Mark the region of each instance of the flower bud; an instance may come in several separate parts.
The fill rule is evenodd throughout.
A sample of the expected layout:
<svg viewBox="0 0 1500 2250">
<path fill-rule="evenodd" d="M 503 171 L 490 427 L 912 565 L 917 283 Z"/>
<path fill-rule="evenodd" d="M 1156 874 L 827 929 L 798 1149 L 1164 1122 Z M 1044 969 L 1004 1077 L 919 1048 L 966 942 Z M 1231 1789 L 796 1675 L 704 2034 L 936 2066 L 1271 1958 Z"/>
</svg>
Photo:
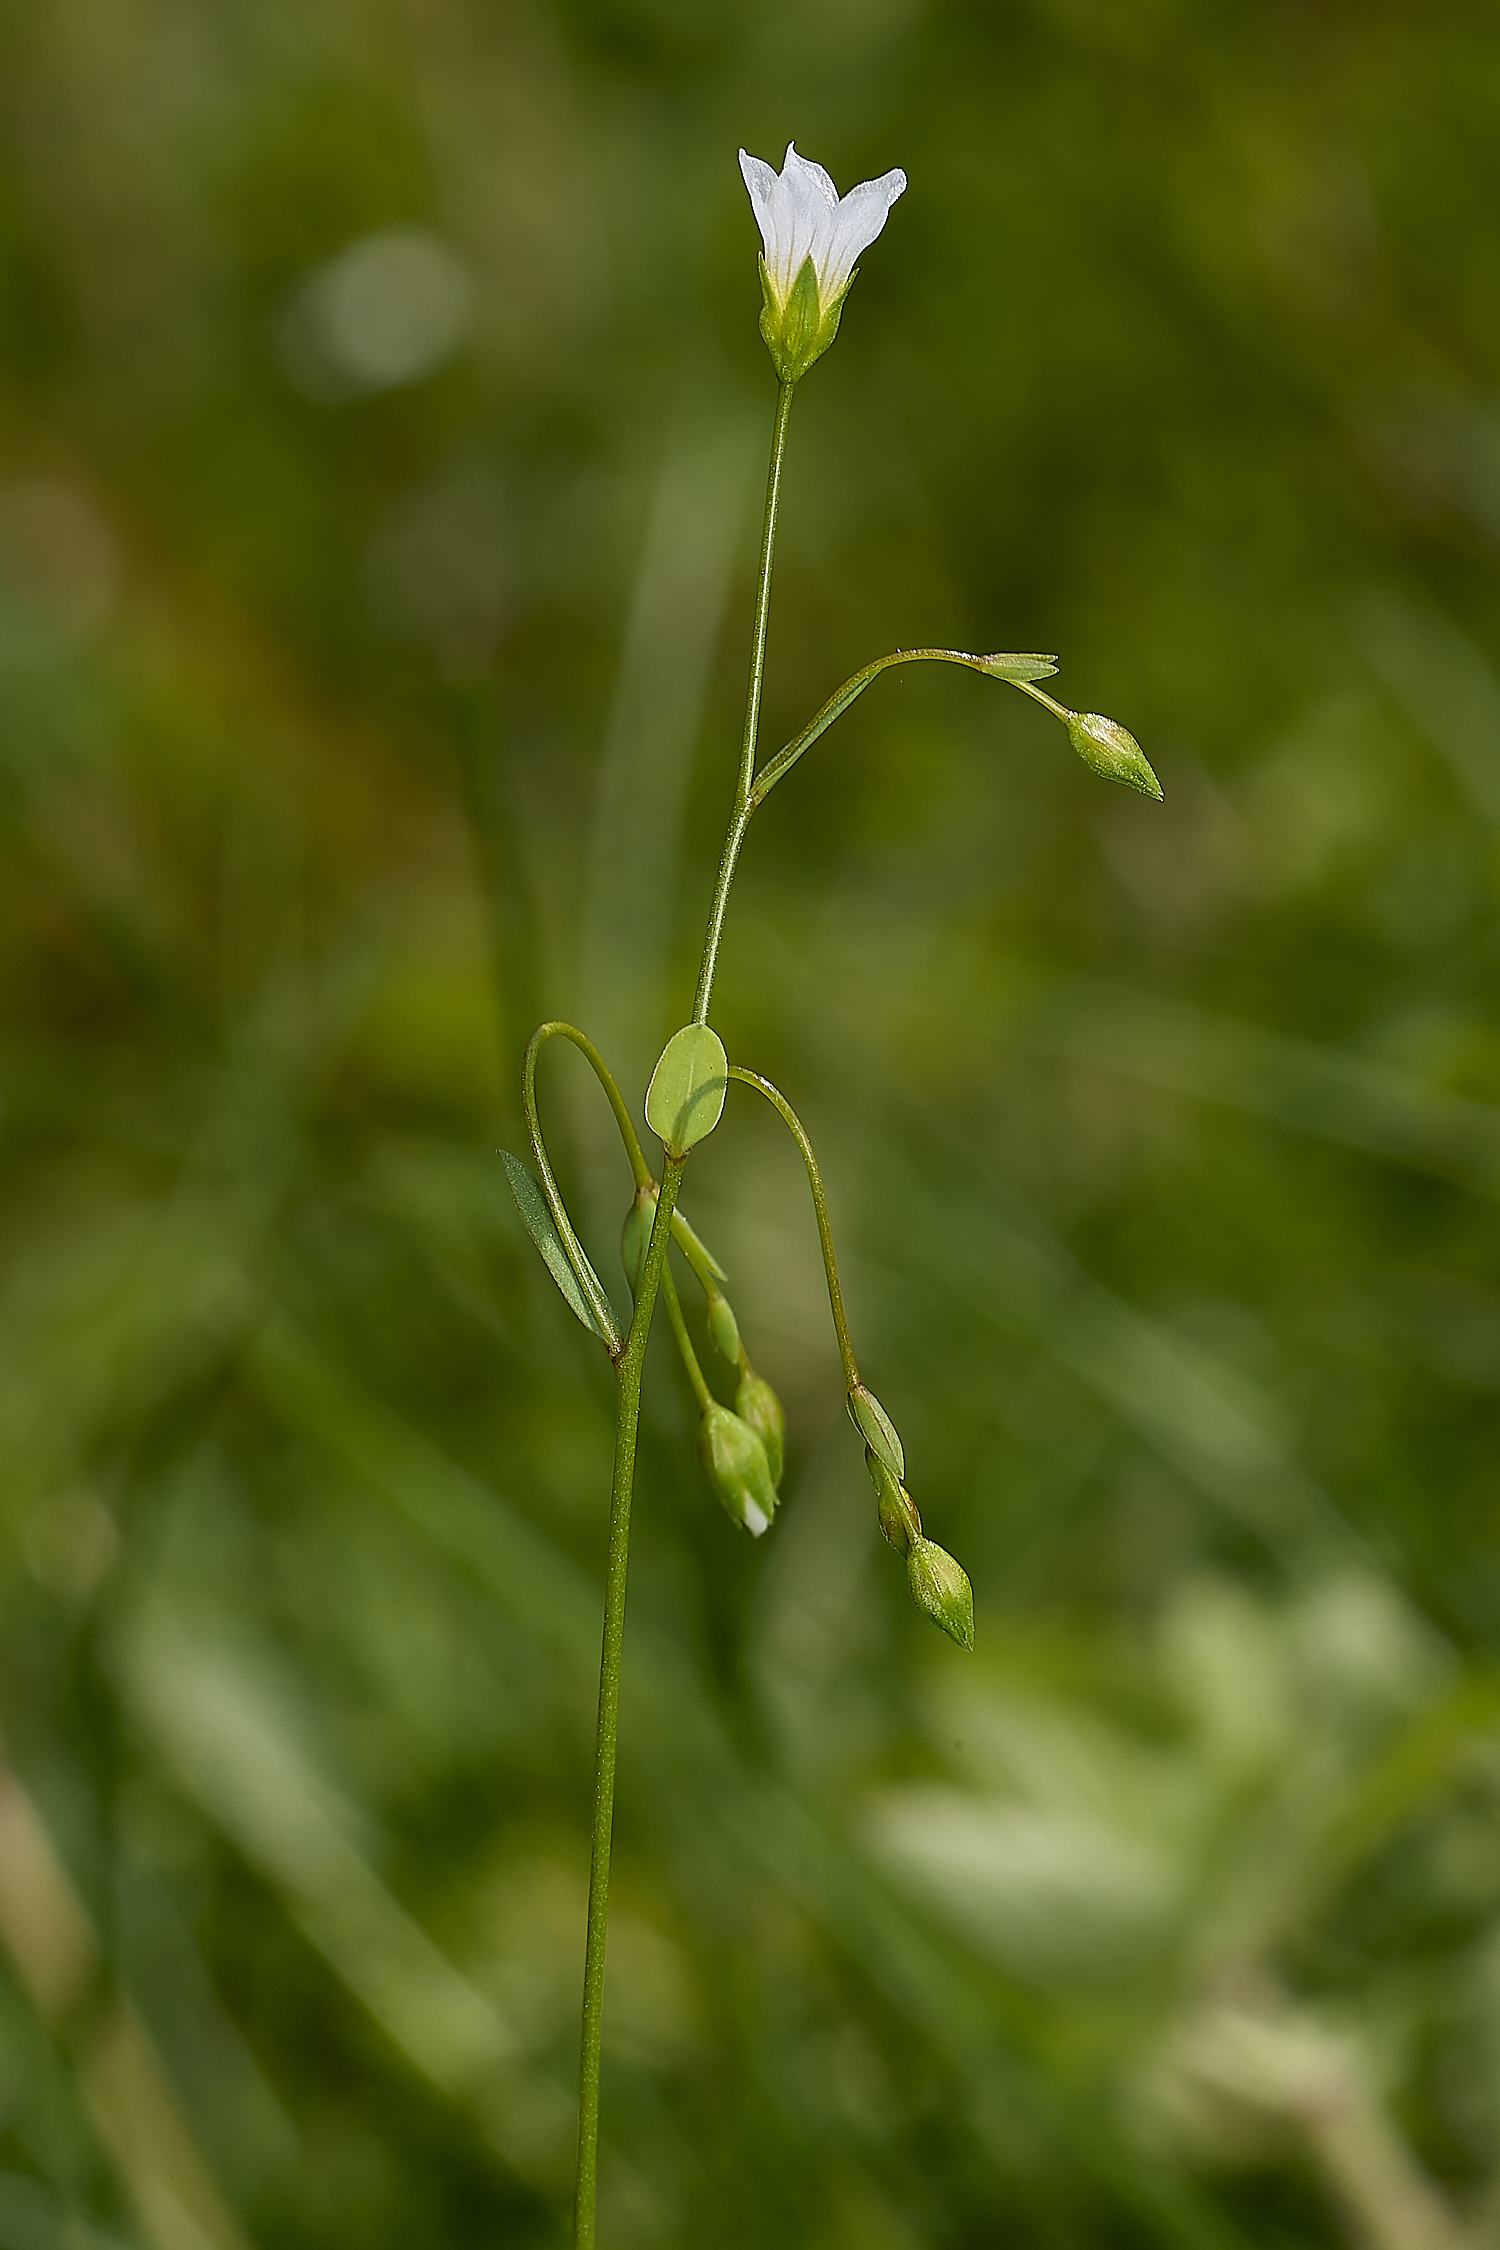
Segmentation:
<svg viewBox="0 0 1500 2250">
<path fill-rule="evenodd" d="M 622 1261 L 633 1296 L 638 1294 L 657 1203 L 657 1189 L 654 1183 L 638 1190 L 623 1225 L 621 1241 Z"/>
<path fill-rule="evenodd" d="M 769 1383 L 748 1369 L 736 1390 L 735 1411 L 762 1441 L 772 1485 L 779 1488 L 784 1468 L 785 1417 L 779 1398 Z"/>
<path fill-rule="evenodd" d="M 885 1464 L 867 1447 L 866 1462 L 877 1497 L 877 1518 L 882 1537 L 902 1554 L 909 1554 L 913 1544 L 922 1538 L 921 1522 L 916 1506 L 900 1481 L 892 1476 Z"/>
<path fill-rule="evenodd" d="M 715 1346 L 724 1359 L 732 1366 L 738 1366 L 741 1355 L 741 1343 L 736 1317 L 727 1298 L 716 1286 L 706 1285 L 707 1315 L 708 1328 Z"/>
<path fill-rule="evenodd" d="M 1072 746 L 1085 764 L 1102 777 L 1125 784 L 1160 802 L 1163 794 L 1158 780 L 1135 739 L 1125 728 L 1097 713 L 1068 713 L 1066 722 Z"/>
<path fill-rule="evenodd" d="M 769 1527 L 778 1502 L 761 1438 L 736 1414 L 715 1402 L 704 1409 L 698 1440 L 698 1453 L 702 1465 L 732 1521 L 759 1537 Z"/>
<path fill-rule="evenodd" d="M 972 1589 L 967 1575 L 959 1563 L 935 1543 L 921 1536 L 913 1540 L 907 1566 L 909 1588 L 918 1607 L 962 1648 L 971 1653 L 974 1647 L 974 1621 Z"/>
</svg>

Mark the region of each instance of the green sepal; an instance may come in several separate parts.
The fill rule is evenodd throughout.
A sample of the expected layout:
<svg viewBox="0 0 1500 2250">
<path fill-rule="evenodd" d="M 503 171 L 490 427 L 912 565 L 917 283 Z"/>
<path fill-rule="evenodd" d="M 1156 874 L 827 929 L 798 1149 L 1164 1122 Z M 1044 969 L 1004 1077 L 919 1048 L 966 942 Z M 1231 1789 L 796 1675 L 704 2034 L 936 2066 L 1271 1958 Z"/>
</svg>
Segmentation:
<svg viewBox="0 0 1500 2250">
<path fill-rule="evenodd" d="M 779 1488 L 784 1469 L 785 1449 L 785 1415 L 779 1398 L 768 1382 L 747 1368 L 737 1388 L 735 1399 L 735 1411 L 760 1439 L 764 1449 L 773 1486 Z"/>
<path fill-rule="evenodd" d="M 974 1609 L 971 1583 L 961 1565 L 934 1542 L 919 1536 L 912 1544 L 907 1563 L 908 1585 L 916 1605 L 966 1652 L 974 1652 Z"/>
<path fill-rule="evenodd" d="M 794 384 L 835 341 L 844 303 L 858 269 L 851 273 L 839 295 L 824 307 L 812 258 L 806 257 L 784 302 L 778 299 L 763 255 L 760 264 L 763 299 L 760 328 L 780 381 Z"/>
<path fill-rule="evenodd" d="M 617 1340 L 602 1324 L 588 1298 L 538 1182 L 528 1164 L 502 1148 L 500 1154 L 512 1194 L 524 1224 L 563 1297 L 582 1325 L 612 1348 Z M 577 1252 L 590 1281 L 613 1316 L 608 1295 L 582 1249 Z"/>
<path fill-rule="evenodd" d="M 679 1159 L 715 1129 L 722 1114 L 727 1087 L 728 1059 L 718 1035 L 706 1024 L 688 1024 L 672 1035 L 657 1062 L 647 1094 L 645 1108 L 646 1120 L 661 1140 L 669 1157 Z"/>
<path fill-rule="evenodd" d="M 1164 797 L 1159 781 L 1135 739 L 1124 727 L 1098 713 L 1069 713 L 1066 722 L 1071 744 L 1084 763 L 1099 776 L 1124 784 L 1159 802 Z"/>
<path fill-rule="evenodd" d="M 874 1394 L 861 1382 L 849 1388 L 848 1411 L 867 1446 L 899 1482 L 905 1473 L 904 1451 L 900 1437 Z"/>
</svg>

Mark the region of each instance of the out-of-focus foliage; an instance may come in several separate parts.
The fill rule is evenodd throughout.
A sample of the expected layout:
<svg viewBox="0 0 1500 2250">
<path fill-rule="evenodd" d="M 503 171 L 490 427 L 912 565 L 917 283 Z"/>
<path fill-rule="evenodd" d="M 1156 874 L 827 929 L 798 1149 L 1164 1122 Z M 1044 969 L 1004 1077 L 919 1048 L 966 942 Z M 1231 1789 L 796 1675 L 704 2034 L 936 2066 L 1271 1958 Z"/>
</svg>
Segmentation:
<svg viewBox="0 0 1500 2250">
<path fill-rule="evenodd" d="M 770 383 L 738 144 L 776 159 L 792 134 L 845 185 L 900 162 L 912 180 L 795 410 L 766 712 L 774 748 L 863 660 L 904 642 L 1061 651 L 1060 692 L 1131 727 L 1164 781 L 1162 808 L 1095 782 L 1034 705 L 969 674 L 896 672 L 820 743 L 756 822 L 729 926 L 717 1018 L 731 1053 L 786 1086 L 824 1160 L 862 1366 L 900 1424 L 926 1526 L 972 1570 L 980 1653 L 966 1660 L 912 1613 L 846 1421 L 797 1154 L 741 1102 L 693 1159 L 686 1204 L 728 1267 L 749 1348 L 789 1404 L 787 1505 L 755 1547 L 727 1524 L 692 1459 L 692 1405 L 662 1338 L 650 1371 L 630 1626 L 606 2061 L 603 2243 L 879 2250 L 989 2243 L 1452 2250 L 1500 2237 L 1500 1562 L 1494 1413 L 1500 1382 L 1500 598 L 1500 64 L 1482 0 L 1208 6 L 1201 0 L 816 0 L 754 8 L 649 0 L 293 6 L 289 0 L 53 0 L 6 16 L 0 108 L 0 1159 L 0 2243 L 7 2250 L 556 2243 L 565 2223 L 611 1400 L 607 1369 L 524 1240 L 493 1148 L 516 1134 L 518 1052 L 542 1012 L 584 1022 L 639 1099 L 661 1037 L 682 1018 L 733 766 Z M 610 1291 L 629 1185 L 575 1055 L 544 1063 L 563 1173 Z"/>
</svg>

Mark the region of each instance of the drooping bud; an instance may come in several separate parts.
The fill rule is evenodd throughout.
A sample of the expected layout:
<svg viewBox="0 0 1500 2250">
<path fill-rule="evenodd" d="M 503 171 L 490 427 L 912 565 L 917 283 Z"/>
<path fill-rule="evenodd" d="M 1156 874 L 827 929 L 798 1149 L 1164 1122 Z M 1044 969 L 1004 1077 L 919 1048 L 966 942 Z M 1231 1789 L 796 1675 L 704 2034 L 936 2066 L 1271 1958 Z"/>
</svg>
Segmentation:
<svg viewBox="0 0 1500 2250">
<path fill-rule="evenodd" d="M 698 1455 L 708 1477 L 732 1521 L 759 1537 L 768 1529 L 778 1503 L 762 1440 L 742 1418 L 715 1401 L 704 1409 L 698 1440 Z"/>
<path fill-rule="evenodd" d="M 935 1543 L 921 1536 L 912 1542 L 907 1565 L 909 1587 L 916 1605 L 963 1649 L 972 1653 L 974 1646 L 974 1615 L 972 1589 L 967 1574 L 954 1558 Z"/>
<path fill-rule="evenodd" d="M 885 1465 L 898 1481 L 905 1475 L 904 1450 L 899 1436 L 878 1400 L 865 1384 L 856 1382 L 848 1392 L 848 1411 L 866 1444 Z"/>
<path fill-rule="evenodd" d="M 1084 763 L 1100 776 L 1127 785 L 1160 802 L 1163 794 L 1156 776 L 1133 736 L 1122 726 L 1098 713 L 1068 713 L 1066 722 L 1071 744 Z"/>
<path fill-rule="evenodd" d="M 915 1505 L 902 1483 L 892 1475 L 884 1463 L 867 1446 L 866 1462 L 877 1497 L 877 1520 L 882 1536 L 903 1555 L 909 1554 L 913 1544 L 922 1538 L 921 1520 Z"/>
<path fill-rule="evenodd" d="M 621 1246 L 622 1261 L 633 1296 L 638 1295 L 656 1209 L 658 1190 L 654 1183 L 638 1190 L 622 1227 Z"/>
<path fill-rule="evenodd" d="M 736 1392 L 735 1411 L 762 1441 L 772 1485 L 779 1488 L 784 1468 L 785 1418 L 781 1402 L 770 1384 L 747 1367 Z"/>
<path fill-rule="evenodd" d="M 741 1355 L 741 1343 L 736 1317 L 727 1297 L 715 1286 L 709 1285 L 706 1289 L 708 1328 L 715 1346 L 723 1358 L 732 1366 L 738 1366 Z"/>
</svg>

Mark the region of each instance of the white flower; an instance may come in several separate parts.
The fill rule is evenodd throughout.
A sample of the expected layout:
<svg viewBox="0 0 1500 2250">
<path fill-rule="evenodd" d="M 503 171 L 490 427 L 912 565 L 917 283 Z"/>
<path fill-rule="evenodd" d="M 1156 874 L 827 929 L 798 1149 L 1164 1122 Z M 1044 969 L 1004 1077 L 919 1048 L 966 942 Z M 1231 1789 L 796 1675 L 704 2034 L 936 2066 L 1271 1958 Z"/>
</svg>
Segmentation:
<svg viewBox="0 0 1500 2250">
<path fill-rule="evenodd" d="M 765 305 L 761 328 L 783 380 L 795 381 L 835 337 L 842 302 L 859 256 L 880 234 L 892 203 L 906 190 L 906 175 L 900 168 L 857 186 L 841 199 L 825 169 L 805 159 L 789 144 L 781 173 L 741 149 L 739 161 L 762 237 Z M 794 305 L 799 279 L 810 259 L 813 301 Z"/>
</svg>

